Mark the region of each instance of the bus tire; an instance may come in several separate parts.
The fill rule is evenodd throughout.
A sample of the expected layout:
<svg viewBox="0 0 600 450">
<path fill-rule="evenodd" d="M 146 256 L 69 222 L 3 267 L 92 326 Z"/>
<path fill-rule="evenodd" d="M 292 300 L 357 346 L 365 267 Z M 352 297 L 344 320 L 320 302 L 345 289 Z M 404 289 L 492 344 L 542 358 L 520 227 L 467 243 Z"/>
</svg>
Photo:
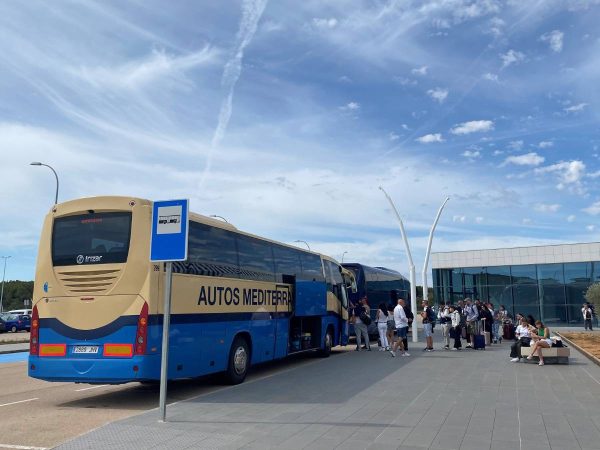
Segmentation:
<svg viewBox="0 0 600 450">
<path fill-rule="evenodd" d="M 320 355 L 323 357 L 328 357 L 330 356 L 333 344 L 333 333 L 331 329 L 332 328 L 328 328 L 324 338 L 323 347 L 320 351 Z"/>
<path fill-rule="evenodd" d="M 226 373 L 226 378 L 229 384 L 235 385 L 243 382 L 247 374 L 250 364 L 250 354 L 248 342 L 245 338 L 239 336 L 234 339 L 229 353 L 228 366 Z"/>
</svg>

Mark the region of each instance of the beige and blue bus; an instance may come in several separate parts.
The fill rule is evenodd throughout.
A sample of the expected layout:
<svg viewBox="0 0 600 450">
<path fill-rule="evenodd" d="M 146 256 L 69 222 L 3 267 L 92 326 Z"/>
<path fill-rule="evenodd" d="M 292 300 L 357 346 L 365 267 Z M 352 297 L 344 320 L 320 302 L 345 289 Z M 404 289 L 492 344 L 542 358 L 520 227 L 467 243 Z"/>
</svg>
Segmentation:
<svg viewBox="0 0 600 450">
<path fill-rule="evenodd" d="M 55 205 L 46 217 L 40 240 L 35 281 L 28 372 L 31 377 L 49 381 L 96 383 L 152 382 L 160 378 L 161 346 L 165 276 L 164 264 L 149 262 L 152 202 L 137 198 L 107 196 L 79 199 Z M 173 264 L 172 304 L 168 379 L 188 378 L 223 372 L 230 383 L 242 383 L 250 366 L 305 351 L 318 351 L 327 357 L 334 346 L 347 344 L 348 335 L 348 288 L 353 282 L 353 275 L 329 257 L 243 232 L 227 223 L 192 213 L 189 221 L 188 260 Z"/>
</svg>

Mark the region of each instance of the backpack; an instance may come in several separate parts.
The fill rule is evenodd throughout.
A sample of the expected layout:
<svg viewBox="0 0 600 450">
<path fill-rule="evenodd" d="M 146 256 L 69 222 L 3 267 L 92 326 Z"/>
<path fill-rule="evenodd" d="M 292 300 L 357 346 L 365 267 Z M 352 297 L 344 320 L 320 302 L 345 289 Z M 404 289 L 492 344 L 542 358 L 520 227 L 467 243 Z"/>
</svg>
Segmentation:
<svg viewBox="0 0 600 450">
<path fill-rule="evenodd" d="M 432 308 L 430 307 L 428 307 L 426 311 L 427 311 L 427 319 L 431 324 L 435 324 L 436 320 L 436 318 L 435 313 L 434 313 Z"/>
<path fill-rule="evenodd" d="M 362 322 L 366 325 L 370 325 L 372 321 L 369 315 L 363 310 L 360 314 L 359 317 Z"/>
</svg>

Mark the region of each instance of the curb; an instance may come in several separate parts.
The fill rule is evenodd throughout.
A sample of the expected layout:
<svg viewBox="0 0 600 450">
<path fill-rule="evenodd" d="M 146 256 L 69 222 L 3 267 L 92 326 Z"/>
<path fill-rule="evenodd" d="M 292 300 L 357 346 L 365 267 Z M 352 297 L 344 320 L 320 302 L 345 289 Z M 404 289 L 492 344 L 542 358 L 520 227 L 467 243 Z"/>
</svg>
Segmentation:
<svg viewBox="0 0 600 450">
<path fill-rule="evenodd" d="M 569 339 L 564 337 L 560 332 L 554 331 L 554 334 L 556 334 L 561 337 L 561 339 L 568 343 L 571 346 L 577 350 L 597 365 L 600 366 L 600 359 L 582 348 L 578 345 L 573 342 Z"/>
<path fill-rule="evenodd" d="M 24 352 L 28 352 L 28 349 L 23 349 L 5 350 L 1 350 L 0 348 L 0 355 L 5 354 L 20 353 Z"/>
</svg>

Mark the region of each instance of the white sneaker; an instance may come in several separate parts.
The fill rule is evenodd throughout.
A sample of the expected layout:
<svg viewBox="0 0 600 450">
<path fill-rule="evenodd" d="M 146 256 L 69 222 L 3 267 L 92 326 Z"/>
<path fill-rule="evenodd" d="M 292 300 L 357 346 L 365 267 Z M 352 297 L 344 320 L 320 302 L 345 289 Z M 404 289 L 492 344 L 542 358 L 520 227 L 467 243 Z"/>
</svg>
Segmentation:
<svg viewBox="0 0 600 450">
<path fill-rule="evenodd" d="M 458 351 L 458 348 L 453 348 L 450 350 L 454 351 Z"/>
<path fill-rule="evenodd" d="M 403 352 L 401 356 L 408 357 L 411 355 L 407 352 Z"/>
<path fill-rule="evenodd" d="M 541 360 L 538 364 L 539 366 L 543 366 L 544 364 L 543 360 L 542 362 Z"/>
<path fill-rule="evenodd" d="M 390 350 L 390 352 L 392 356 L 392 357 L 396 357 L 396 353 L 392 350 Z"/>
<path fill-rule="evenodd" d="M 379 351 L 385 351 L 385 348 L 381 347 L 379 347 Z"/>
<path fill-rule="evenodd" d="M 519 362 L 520 360 L 520 358 L 516 357 L 517 358 L 513 358 L 509 361 L 514 362 Z"/>
</svg>

